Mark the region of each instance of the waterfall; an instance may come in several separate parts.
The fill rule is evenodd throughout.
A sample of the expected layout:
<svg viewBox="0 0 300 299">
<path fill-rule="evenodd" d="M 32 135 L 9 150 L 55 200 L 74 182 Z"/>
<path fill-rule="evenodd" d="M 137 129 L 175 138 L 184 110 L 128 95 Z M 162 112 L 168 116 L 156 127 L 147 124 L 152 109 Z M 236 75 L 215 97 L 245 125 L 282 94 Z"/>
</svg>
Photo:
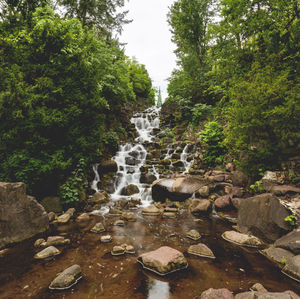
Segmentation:
<svg viewBox="0 0 300 299">
<path fill-rule="evenodd" d="M 187 144 L 184 148 L 182 154 L 181 152 L 180 160 L 183 162 L 184 168 L 183 174 L 189 173 L 188 172 L 193 164 L 194 163 L 194 159 L 190 156 L 190 153 L 192 149 L 193 145 Z"/>
</svg>

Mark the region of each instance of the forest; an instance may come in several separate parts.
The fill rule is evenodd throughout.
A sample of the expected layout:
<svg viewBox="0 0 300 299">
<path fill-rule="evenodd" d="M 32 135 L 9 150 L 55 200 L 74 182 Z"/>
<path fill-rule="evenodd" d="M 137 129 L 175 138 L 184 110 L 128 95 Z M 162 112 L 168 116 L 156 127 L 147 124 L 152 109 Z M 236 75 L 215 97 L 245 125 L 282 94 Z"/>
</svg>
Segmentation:
<svg viewBox="0 0 300 299">
<path fill-rule="evenodd" d="M 202 140 L 207 147 L 205 159 L 208 165 L 213 166 L 224 163 L 224 158 L 233 161 L 242 169 L 253 177 L 267 169 L 280 169 L 280 162 L 299 152 L 300 123 L 299 46 L 300 37 L 299 4 L 297 0 L 219 0 L 177 0 L 171 7 L 168 16 L 173 41 L 176 45 L 177 67 L 169 78 L 168 101 L 172 106 L 176 105 L 177 120 L 181 120 L 199 130 L 199 124 L 207 123 L 200 133 Z"/>
<path fill-rule="evenodd" d="M 139 106 L 150 106 L 154 104 L 154 90 L 145 66 L 125 56 L 123 47 L 118 41 L 116 34 L 121 31 L 122 25 L 127 23 L 126 12 L 120 12 L 124 4 L 122 0 L 74 1 L 50 1 L 46 0 L 30 1 L 20 0 L 14 1 L 6 0 L 0 2 L 0 172 L 0 181 L 20 181 L 25 182 L 30 192 L 38 197 L 59 193 L 65 202 L 79 194 L 74 186 L 84 186 L 83 176 L 78 175 L 103 155 L 106 149 L 117 148 L 119 137 L 127 134 L 118 115 L 124 105 Z"/>
</svg>

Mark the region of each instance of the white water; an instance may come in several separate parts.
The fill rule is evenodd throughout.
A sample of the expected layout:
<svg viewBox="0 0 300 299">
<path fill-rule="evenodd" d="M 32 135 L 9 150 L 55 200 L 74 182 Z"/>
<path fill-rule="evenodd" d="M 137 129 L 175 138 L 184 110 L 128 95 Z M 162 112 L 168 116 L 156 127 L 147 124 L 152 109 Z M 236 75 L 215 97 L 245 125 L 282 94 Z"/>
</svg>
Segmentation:
<svg viewBox="0 0 300 299">
<path fill-rule="evenodd" d="M 142 113 L 138 113 L 131 118 L 131 121 L 135 126 L 138 135 L 136 139 L 135 138 L 136 143 L 128 143 L 121 145 L 119 150 L 113 158 L 118 165 L 117 178 L 115 182 L 115 192 L 110 196 L 114 201 L 127 196 L 121 195 L 123 188 L 131 184 L 135 185 L 139 188 L 139 192 L 128 197 L 134 197 L 141 198 L 142 205 L 147 205 L 152 200 L 151 195 L 151 191 L 148 185 L 140 183 L 141 174 L 140 167 L 144 165 L 146 160 L 147 152 L 143 144 L 143 143 L 148 142 L 155 141 L 155 136 L 151 135 L 154 128 L 159 128 L 160 119 L 159 118 L 159 113 L 161 108 L 155 107 L 150 107 Z M 149 173 L 153 174 L 157 179 L 159 175 L 153 166 L 152 169 L 149 169 Z"/>
<path fill-rule="evenodd" d="M 95 177 L 91 184 L 91 188 L 93 191 L 94 189 L 96 193 L 97 192 L 99 191 L 98 184 L 100 181 L 100 177 L 98 172 L 98 168 L 99 164 L 95 164 L 92 166 L 93 170 L 93 171 L 95 175 Z"/>
<path fill-rule="evenodd" d="M 189 144 L 188 144 L 184 147 L 183 151 L 180 156 L 180 160 L 182 161 L 184 165 L 184 169 L 183 174 L 187 174 L 191 167 L 194 162 L 194 159 L 190 159 L 190 161 L 188 161 L 190 156 L 189 152 L 190 150 L 191 145 Z"/>
</svg>

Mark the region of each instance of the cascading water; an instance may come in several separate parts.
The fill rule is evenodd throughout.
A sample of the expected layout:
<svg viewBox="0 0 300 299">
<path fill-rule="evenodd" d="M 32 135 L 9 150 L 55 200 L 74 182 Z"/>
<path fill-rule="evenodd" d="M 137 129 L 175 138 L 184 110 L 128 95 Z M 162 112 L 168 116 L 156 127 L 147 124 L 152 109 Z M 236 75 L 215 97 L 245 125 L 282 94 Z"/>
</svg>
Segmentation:
<svg viewBox="0 0 300 299">
<path fill-rule="evenodd" d="M 183 162 L 184 168 L 183 174 L 189 173 L 188 172 L 193 164 L 194 163 L 194 159 L 191 157 L 190 153 L 192 146 L 193 145 L 188 144 L 184 147 L 183 151 L 180 156 L 180 160 Z"/>
<path fill-rule="evenodd" d="M 139 192 L 133 195 L 135 197 L 141 198 L 142 204 L 145 205 L 151 200 L 151 191 L 148 187 L 149 185 L 140 183 L 141 175 L 140 167 L 145 164 L 147 152 L 143 144 L 154 141 L 155 137 L 153 134 L 153 129 L 158 129 L 160 121 L 159 117 L 160 107 L 150 107 L 142 113 L 138 113 L 132 117 L 131 121 L 135 126 L 138 135 L 136 139 L 136 143 L 128 143 L 121 145 L 119 150 L 113 158 L 118 165 L 118 169 L 115 182 L 115 192 L 110 196 L 114 200 L 126 197 L 122 193 L 128 185 L 132 184 L 138 187 Z M 153 166 L 148 172 L 152 174 L 158 179 L 159 175 Z"/>
</svg>

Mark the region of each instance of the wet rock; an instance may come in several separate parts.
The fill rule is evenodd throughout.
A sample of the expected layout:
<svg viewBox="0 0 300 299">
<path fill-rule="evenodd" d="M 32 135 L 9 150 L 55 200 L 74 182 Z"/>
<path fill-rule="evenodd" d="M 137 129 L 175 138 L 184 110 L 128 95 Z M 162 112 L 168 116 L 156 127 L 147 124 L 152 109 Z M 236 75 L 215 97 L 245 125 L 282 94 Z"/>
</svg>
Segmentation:
<svg viewBox="0 0 300 299">
<path fill-rule="evenodd" d="M 207 199 L 202 199 L 194 198 L 192 199 L 190 204 L 189 209 L 192 214 L 206 214 L 210 213 L 212 206 L 211 201 Z"/>
<path fill-rule="evenodd" d="M 57 218 L 56 222 L 59 224 L 63 224 L 68 223 L 71 218 L 71 215 L 67 213 L 65 213 L 61 215 Z"/>
<path fill-rule="evenodd" d="M 165 160 L 160 160 L 159 164 L 167 166 L 172 164 L 170 163 L 172 163 L 170 159 L 163 159 Z"/>
<path fill-rule="evenodd" d="M 235 169 L 235 167 L 233 163 L 230 163 L 226 164 L 226 168 L 225 166 L 226 171 L 231 172 L 233 172 Z"/>
<path fill-rule="evenodd" d="M 300 282 L 300 255 L 297 255 L 291 258 L 286 261 L 286 264 L 282 271 L 282 273 L 299 282 Z"/>
<path fill-rule="evenodd" d="M 176 213 L 172 212 L 163 212 L 162 215 L 163 218 L 176 218 Z"/>
<path fill-rule="evenodd" d="M 194 229 L 193 229 L 189 231 L 186 236 L 187 237 L 193 240 L 198 240 L 202 237 L 201 236 L 198 231 L 197 231 Z"/>
<path fill-rule="evenodd" d="M 272 261 L 281 265 L 284 265 L 286 262 L 288 260 L 294 256 L 290 251 L 280 248 L 270 247 L 270 248 L 260 251 L 262 254 Z"/>
<path fill-rule="evenodd" d="M 245 234 L 240 233 L 235 231 L 227 231 L 222 234 L 223 239 L 232 243 L 242 246 L 251 247 L 256 247 L 254 248 L 261 247 L 263 244 L 257 237 Z"/>
<path fill-rule="evenodd" d="M 125 187 L 121 190 L 121 195 L 129 196 L 134 194 L 139 193 L 139 189 L 136 185 L 132 184 L 129 185 Z"/>
<path fill-rule="evenodd" d="M 255 283 L 251 288 L 250 286 L 250 290 L 253 291 L 264 292 L 268 292 L 263 285 L 259 283 Z"/>
<path fill-rule="evenodd" d="M 172 162 L 172 165 L 175 167 L 184 167 L 184 163 L 180 160 L 174 160 L 176 161 Z"/>
<path fill-rule="evenodd" d="M 298 298 L 296 297 L 292 297 L 292 295 L 290 293 L 286 292 L 281 292 L 283 293 L 277 292 L 262 292 L 253 291 L 249 292 L 245 292 L 238 294 L 233 298 L 238 299 L 289 299 Z"/>
<path fill-rule="evenodd" d="M 119 219 L 120 220 L 117 220 L 114 222 L 114 226 L 117 226 L 124 227 L 125 223 L 124 221 Z"/>
<path fill-rule="evenodd" d="M 51 197 L 46 197 L 42 199 L 41 204 L 45 209 L 48 213 L 49 212 L 61 213 L 63 210 L 59 197 L 49 196 Z"/>
<path fill-rule="evenodd" d="M 116 256 L 125 254 L 125 248 L 122 246 L 114 246 L 111 252 L 112 255 Z"/>
<path fill-rule="evenodd" d="M 192 245 L 188 248 L 188 253 L 193 255 L 197 255 L 197 256 L 210 258 L 214 259 L 215 257 L 215 256 L 211 250 L 204 244 L 202 243 L 198 243 L 200 244 Z"/>
<path fill-rule="evenodd" d="M 60 252 L 57 248 L 53 246 L 50 246 L 46 248 L 41 251 L 34 256 L 35 259 L 44 259 L 52 257 L 57 255 L 61 253 Z"/>
<path fill-rule="evenodd" d="M 49 287 L 50 290 L 65 290 L 70 288 L 73 286 L 82 278 L 81 269 L 79 265 L 74 265 L 66 269 L 55 278 L 51 283 Z"/>
<path fill-rule="evenodd" d="M 273 186 L 270 190 L 270 192 L 278 196 L 283 196 L 287 194 L 295 194 L 300 193 L 300 188 L 294 187 L 296 186 L 288 185 L 275 185 L 277 186 Z"/>
<path fill-rule="evenodd" d="M 151 205 L 145 208 L 143 208 L 142 213 L 144 215 L 157 216 L 161 214 L 161 210 L 159 209 L 154 205 Z"/>
<path fill-rule="evenodd" d="M 49 236 L 46 241 L 43 239 L 39 239 L 35 241 L 34 246 L 35 247 L 43 247 L 54 246 L 58 246 L 63 245 L 70 244 L 70 239 L 66 239 L 62 236 Z"/>
<path fill-rule="evenodd" d="M 88 200 L 92 203 L 98 204 L 102 204 L 106 203 L 110 201 L 110 198 L 107 192 L 102 191 L 102 192 L 100 191 L 95 193 L 94 193 L 90 199 Z"/>
<path fill-rule="evenodd" d="M 152 182 L 153 182 L 156 180 L 156 176 L 152 174 L 148 173 L 144 174 L 142 174 L 140 178 L 140 183 L 148 184 L 152 184 Z"/>
<path fill-rule="evenodd" d="M 141 199 L 140 198 L 136 198 L 132 197 L 130 200 L 131 203 L 135 205 L 140 205 L 141 203 Z"/>
<path fill-rule="evenodd" d="M 288 223 L 284 220 L 290 213 L 280 202 L 276 197 L 269 193 L 265 193 L 253 197 L 244 199 L 241 203 L 238 212 L 238 225 L 239 231 L 245 233 L 252 232 L 261 237 L 269 241 L 274 241 L 279 238 L 290 230 Z"/>
<path fill-rule="evenodd" d="M 165 275 L 170 273 L 176 271 L 187 268 L 188 266 L 187 260 L 185 258 L 182 253 L 177 250 L 167 246 L 163 246 L 156 250 L 148 252 L 143 254 L 138 257 L 138 262 L 140 262 L 144 268 L 156 273 L 160 275 Z"/>
<path fill-rule="evenodd" d="M 216 210 L 227 210 L 231 208 L 232 208 L 231 199 L 230 195 L 223 195 L 225 196 L 218 197 L 215 201 L 214 203 Z"/>
<path fill-rule="evenodd" d="M 112 241 L 112 237 L 109 235 L 104 235 L 106 236 L 101 236 L 100 241 L 103 243 L 107 243 Z"/>
<path fill-rule="evenodd" d="M 121 216 L 121 219 L 131 222 L 135 222 L 137 219 L 136 214 L 132 212 L 123 212 Z"/>
<path fill-rule="evenodd" d="M 100 233 L 105 231 L 104 225 L 100 222 L 98 223 L 96 223 L 92 229 L 90 231 L 94 233 Z"/>
<path fill-rule="evenodd" d="M 178 211 L 178 207 L 168 207 L 170 206 L 164 208 L 164 212 L 166 212 L 177 213 Z"/>
<path fill-rule="evenodd" d="M 249 179 L 249 177 L 244 173 L 240 171 L 237 170 L 232 172 L 231 180 L 233 185 L 241 187 L 243 187 L 247 186 Z"/>
<path fill-rule="evenodd" d="M 80 222 L 81 224 L 81 222 L 85 222 L 89 221 L 90 217 L 87 213 L 83 213 L 81 214 L 76 218 L 76 222 Z"/>
<path fill-rule="evenodd" d="M 201 197 L 206 198 L 208 197 L 210 193 L 210 189 L 209 186 L 201 186 L 203 187 L 199 188 L 196 194 L 199 194 Z"/>
<path fill-rule="evenodd" d="M 296 229 L 298 230 L 294 230 L 286 235 L 277 240 L 276 241 L 274 245 L 277 247 L 280 247 L 288 250 L 294 253 L 295 254 L 300 254 L 300 229 Z"/>
<path fill-rule="evenodd" d="M 243 198 L 233 198 L 232 197 L 231 202 L 234 208 L 236 208 L 238 210 L 240 208 L 241 202 L 245 199 Z"/>
<path fill-rule="evenodd" d="M 124 244 L 121 246 L 125 247 L 125 253 L 131 254 L 135 254 L 135 248 L 131 245 Z"/>
<path fill-rule="evenodd" d="M 122 213 L 122 211 L 120 209 L 112 207 L 110 207 L 109 212 L 110 215 L 121 215 Z"/>
<path fill-rule="evenodd" d="M 54 221 L 57 216 L 56 215 L 54 212 L 49 212 L 48 215 L 49 222 L 50 222 Z"/>
<path fill-rule="evenodd" d="M 229 290 L 224 288 L 222 289 L 215 289 L 211 288 L 205 291 L 201 294 L 200 299 L 233 299 L 235 298 L 233 294 Z"/>
<path fill-rule="evenodd" d="M 117 172 L 118 168 L 118 167 L 117 163 L 113 160 L 105 160 L 107 161 L 102 161 L 98 167 L 98 170 L 99 174 L 106 174 L 112 172 Z"/>
<path fill-rule="evenodd" d="M 37 247 L 41 247 L 42 244 L 46 242 L 45 239 L 41 238 L 39 239 L 37 239 L 34 244 L 34 247 L 39 248 Z"/>
<path fill-rule="evenodd" d="M 48 216 L 44 208 L 32 197 L 26 195 L 25 183 L 8 183 L 0 182 L 0 207 L 1 205 L 0 214 L 0 248 L 13 243 L 20 242 L 48 229 L 49 225 L 49 221 Z"/>
</svg>

